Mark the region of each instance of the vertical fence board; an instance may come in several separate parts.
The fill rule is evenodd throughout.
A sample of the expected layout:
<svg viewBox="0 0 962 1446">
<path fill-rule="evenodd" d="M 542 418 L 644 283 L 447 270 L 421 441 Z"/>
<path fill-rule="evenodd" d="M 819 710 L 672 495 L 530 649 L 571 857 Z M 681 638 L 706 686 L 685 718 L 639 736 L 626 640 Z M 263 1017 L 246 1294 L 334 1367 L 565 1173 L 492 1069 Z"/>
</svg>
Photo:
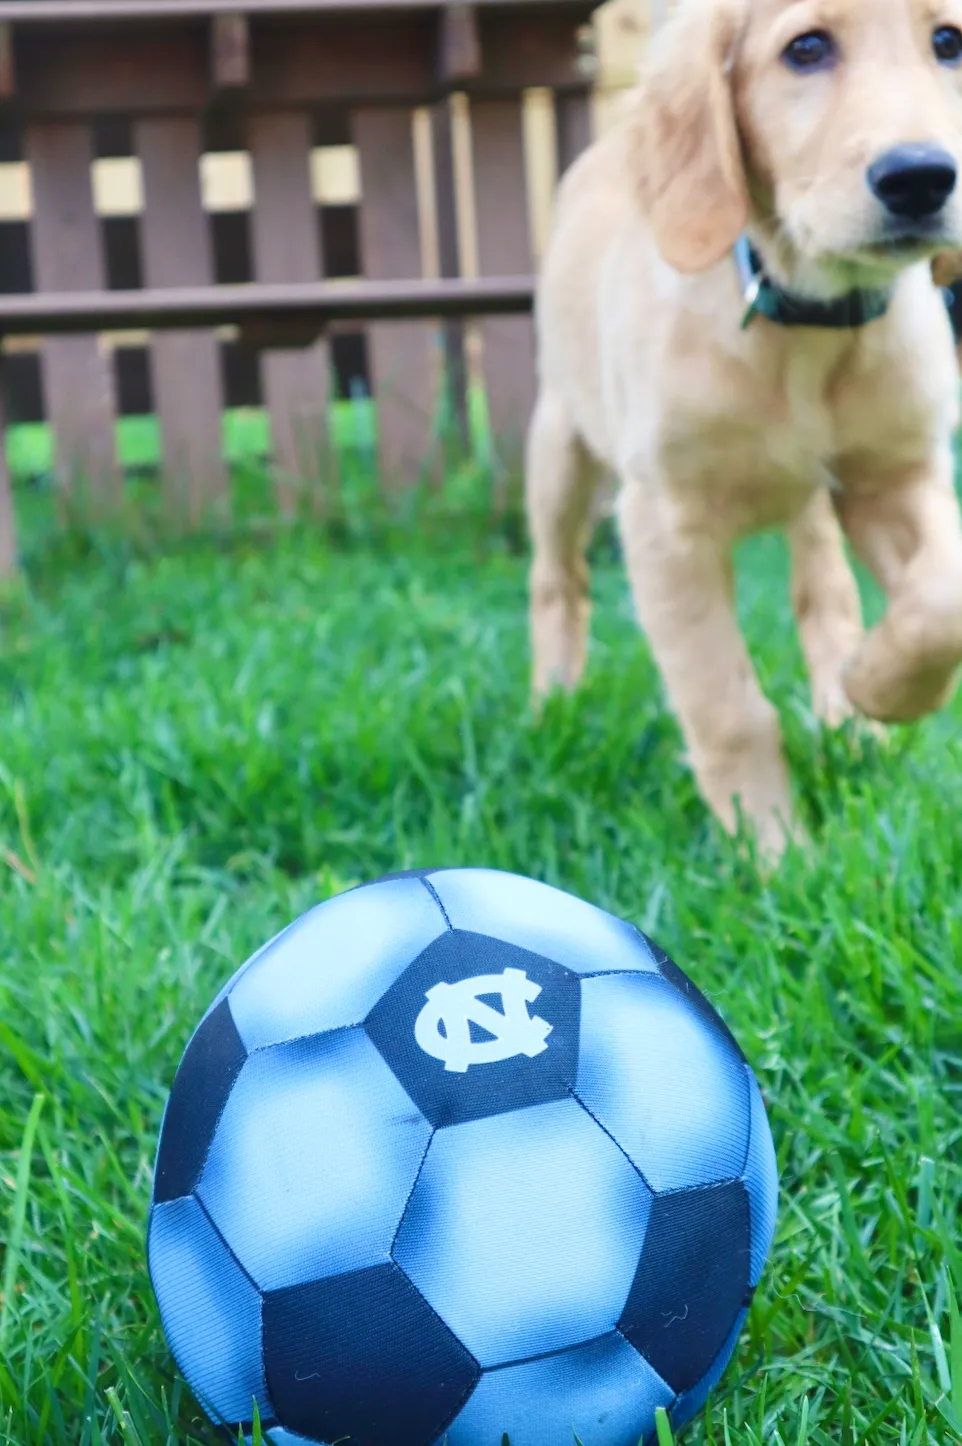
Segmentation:
<svg viewBox="0 0 962 1446">
<path fill-rule="evenodd" d="M 361 169 L 360 239 L 365 277 L 373 279 L 421 277 L 422 271 L 411 113 L 406 107 L 356 111 L 351 121 Z M 373 324 L 369 329 L 369 349 L 374 391 L 377 398 L 381 471 L 386 483 L 414 482 L 426 467 L 431 447 L 437 376 L 437 327 L 428 321 Z"/>
<path fill-rule="evenodd" d="M 462 266 L 458 236 L 457 189 L 456 183 L 452 107 L 450 98 L 446 98 L 432 106 L 431 115 L 434 158 L 440 272 L 443 278 L 458 278 L 461 274 Z M 469 444 L 468 387 L 464 323 L 460 318 L 447 320 L 443 325 L 443 347 L 445 371 L 445 384 L 452 412 L 451 420 L 458 445 L 467 452 Z"/>
<path fill-rule="evenodd" d="M 189 330 L 160 333 L 151 338 L 151 360 L 155 401 L 161 427 L 165 480 L 178 490 L 177 504 L 185 506 L 188 519 L 194 521 L 226 491 L 226 474 L 222 456 L 222 389 L 218 343 L 212 331 Z M 142 165 L 144 198 L 142 241 L 145 284 L 149 287 L 213 284 L 213 267 L 209 229 L 201 198 L 199 172 L 201 148 L 199 122 L 193 117 L 139 120 L 134 129 L 135 147 Z"/>
<path fill-rule="evenodd" d="M 33 214 L 30 230 L 35 286 L 40 291 L 103 289 L 105 282 L 99 223 L 95 214 L 91 184 L 92 138 L 86 124 L 42 122 L 26 127 L 23 149 L 31 170 Z M 53 429 L 58 470 L 69 485 L 81 477 L 92 486 L 94 499 L 103 500 L 117 488 L 120 476 L 116 463 L 112 369 L 96 336 L 74 336 L 45 340 L 41 351 L 47 421 Z"/>
<path fill-rule="evenodd" d="M 472 103 L 471 122 L 476 202 L 479 270 L 483 276 L 528 274 L 533 268 L 525 164 L 522 107 L 520 99 L 478 100 Z M 534 325 L 529 317 L 498 317 L 486 319 L 482 326 L 483 362 L 489 421 L 496 447 L 503 459 L 517 460 L 534 403 L 535 383 Z"/>
<path fill-rule="evenodd" d="M 317 221 L 310 181 L 310 120 L 302 115 L 262 113 L 250 118 L 248 137 L 254 168 L 253 256 L 256 281 L 276 283 L 317 280 L 322 273 Z M 328 441 L 329 353 L 327 341 L 321 340 L 305 350 L 265 351 L 261 360 L 264 396 L 270 413 L 278 498 L 287 511 L 293 505 L 299 487 L 322 485 L 333 461 Z"/>
<path fill-rule="evenodd" d="M 555 110 L 559 175 L 563 173 L 592 142 L 593 132 L 590 91 L 585 90 L 558 93 L 555 98 Z"/>
</svg>

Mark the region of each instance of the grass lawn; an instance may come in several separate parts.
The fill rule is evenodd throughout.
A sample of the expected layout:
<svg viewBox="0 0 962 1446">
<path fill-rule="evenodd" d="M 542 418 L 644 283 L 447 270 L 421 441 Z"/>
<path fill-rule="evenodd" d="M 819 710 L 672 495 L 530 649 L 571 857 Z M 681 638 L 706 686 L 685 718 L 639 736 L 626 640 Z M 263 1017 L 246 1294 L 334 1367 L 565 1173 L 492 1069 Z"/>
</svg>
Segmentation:
<svg viewBox="0 0 962 1446">
<path fill-rule="evenodd" d="M 5 436 L 7 461 L 12 473 L 20 478 L 49 475 L 54 465 L 54 437 L 46 423 L 26 423 L 10 427 Z M 161 463 L 161 430 L 157 416 L 134 415 L 120 418 L 116 426 L 117 455 L 126 469 L 157 470 Z M 232 464 L 241 464 L 253 454 L 265 454 L 269 447 L 270 425 L 265 412 L 259 409 L 235 409 L 224 414 L 222 432 L 224 457 Z M 369 401 L 357 400 L 332 404 L 329 420 L 333 444 L 340 449 L 373 450 L 376 422 L 375 408 Z"/>
<path fill-rule="evenodd" d="M 765 685 L 784 711 L 790 755 L 814 846 L 764 883 L 710 823 L 694 791 L 648 655 L 632 623 L 623 574 L 609 548 L 599 549 L 592 661 L 585 689 L 535 723 L 528 712 L 524 561 L 508 527 L 490 531 L 435 511 L 406 530 L 342 519 L 336 533 L 250 529 L 154 551 L 113 542 L 33 546 L 27 586 L 2 602 L 0 696 L 0 1442 L 5 1446 L 184 1446 L 217 1440 L 171 1367 L 144 1269 L 144 1226 L 157 1129 L 166 1091 L 190 1032 L 221 983 L 257 945 L 317 899 L 381 872 L 424 864 L 483 864 L 541 876 L 637 922 L 667 948 L 720 1008 L 755 1065 L 769 1103 L 784 1185 L 776 1247 L 735 1359 L 708 1415 L 688 1430 L 691 1443 L 947 1443 L 962 1439 L 962 1330 L 950 1303 L 962 1290 L 962 704 L 881 746 L 822 734 L 812 721 L 788 609 L 782 545 L 760 538 L 741 557 L 745 622 Z"/>
</svg>

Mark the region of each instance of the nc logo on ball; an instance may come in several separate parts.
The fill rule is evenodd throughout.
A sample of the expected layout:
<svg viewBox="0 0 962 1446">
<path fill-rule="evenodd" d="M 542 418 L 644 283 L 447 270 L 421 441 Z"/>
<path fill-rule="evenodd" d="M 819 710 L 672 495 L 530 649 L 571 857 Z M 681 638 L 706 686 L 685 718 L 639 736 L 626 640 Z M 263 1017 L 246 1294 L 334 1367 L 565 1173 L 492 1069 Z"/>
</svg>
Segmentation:
<svg viewBox="0 0 962 1446">
<path fill-rule="evenodd" d="M 658 1406 L 680 1427 L 701 1409 L 732 1355 L 768 1255 L 777 1213 L 777 1169 L 765 1108 L 751 1069 L 724 1023 L 678 967 L 636 928 L 578 899 L 528 879 L 484 870 L 441 870 L 383 879 L 320 904 L 271 941 L 232 978 L 199 1025 L 178 1068 L 162 1125 L 148 1228 L 148 1264 L 167 1339 L 193 1394 L 211 1419 L 251 1446 L 255 1405 L 269 1446 L 498 1446 L 506 1436 L 512 1446 L 655 1446 Z"/>
<path fill-rule="evenodd" d="M 501 976 L 486 975 L 464 980 L 456 984 L 440 982 L 426 992 L 427 1002 L 415 1022 L 414 1033 L 418 1044 L 425 1053 L 443 1062 L 448 1072 L 466 1073 L 471 1065 L 497 1063 L 521 1055 L 533 1058 L 547 1048 L 547 1038 L 553 1026 L 537 1016 L 529 1016 L 526 1005 L 534 1002 L 542 992 L 542 986 L 528 979 L 524 970 L 506 968 Z M 503 1001 L 500 1013 L 484 1002 L 484 996 L 499 995 Z M 472 1024 L 487 1035 L 487 1039 L 473 1040 L 471 1032 Z"/>
</svg>

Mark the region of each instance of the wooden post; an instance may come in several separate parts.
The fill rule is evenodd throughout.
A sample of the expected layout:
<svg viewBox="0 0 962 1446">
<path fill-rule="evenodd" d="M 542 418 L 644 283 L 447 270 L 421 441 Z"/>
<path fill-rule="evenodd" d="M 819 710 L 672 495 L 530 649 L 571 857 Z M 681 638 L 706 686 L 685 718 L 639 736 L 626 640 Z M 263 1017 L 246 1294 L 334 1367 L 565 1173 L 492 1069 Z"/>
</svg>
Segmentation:
<svg viewBox="0 0 962 1446">
<path fill-rule="evenodd" d="M 310 121 L 305 115 L 266 112 L 250 117 L 249 142 L 254 168 L 253 256 L 255 280 L 270 283 L 319 280 L 322 273 L 317 218 L 310 183 Z M 308 485 L 316 491 L 330 478 L 333 461 L 328 440 L 329 374 L 329 345 L 323 339 L 304 350 L 266 351 L 261 362 L 264 395 L 270 413 L 278 495 L 284 510 L 291 510 L 299 490 Z"/>
<path fill-rule="evenodd" d="M 2 351 L 0 351 L 0 577 L 8 577 L 17 571 L 17 549 L 15 512 L 13 504 L 12 483 L 6 453 L 6 420 L 5 371 Z"/>
<path fill-rule="evenodd" d="M 448 0 L 447 6 L 439 14 L 440 29 L 438 63 L 439 81 L 442 86 L 449 87 L 461 81 L 479 76 L 482 72 L 482 50 L 475 6 L 462 0 Z"/>
<path fill-rule="evenodd" d="M 222 13 L 214 16 L 211 22 L 211 66 L 212 82 L 215 89 L 228 89 L 245 87 L 250 83 L 252 70 L 251 63 L 249 21 L 247 15 L 240 13 Z"/>
<path fill-rule="evenodd" d="M 352 118 L 353 137 L 358 150 L 361 174 L 360 234 L 364 273 L 369 278 L 416 278 L 422 274 L 411 111 L 405 106 L 356 111 Z M 428 464 L 432 441 L 437 374 L 436 326 L 424 322 L 374 323 L 369 329 L 369 350 L 377 407 L 381 472 L 387 485 L 416 482 Z"/>
<path fill-rule="evenodd" d="M 476 201 L 479 270 L 483 276 L 528 274 L 533 270 L 524 151 L 521 99 L 473 101 L 471 115 Z M 533 324 L 529 317 L 498 317 L 485 320 L 482 327 L 485 387 L 493 446 L 504 464 L 518 461 L 534 402 L 535 392 L 535 357 Z"/>
<path fill-rule="evenodd" d="M 446 7 L 439 12 L 438 59 L 438 82 L 447 94 L 431 110 L 435 192 L 441 277 L 457 278 L 462 274 L 458 229 L 458 214 L 451 91 L 481 75 L 483 66 L 482 48 L 476 8 L 469 0 L 448 0 Z M 456 444 L 465 454 L 470 448 L 468 377 L 464 321 L 460 318 L 446 321 L 442 328 L 445 385 Z"/>
<path fill-rule="evenodd" d="M 213 331 L 172 331 L 154 335 L 150 344 L 155 399 L 161 426 L 165 480 L 178 491 L 177 505 L 184 507 L 188 521 L 196 524 L 206 510 L 226 493 L 226 474 L 222 454 L 222 391 L 219 350 Z M 213 284 L 213 268 L 209 230 L 200 195 L 199 162 L 201 151 L 199 122 L 193 117 L 140 120 L 135 124 L 135 147 L 142 164 L 144 192 L 142 239 L 145 284 L 149 287 Z"/>
<path fill-rule="evenodd" d="M 461 275 L 462 266 L 458 236 L 458 220 L 453 135 L 453 122 L 450 97 L 434 105 L 431 111 L 440 271 L 441 276 L 455 278 Z M 461 318 L 445 321 L 442 328 L 446 387 L 451 407 L 451 418 L 457 445 L 465 454 L 470 448 L 470 435 L 468 405 L 468 378 L 465 345 L 465 327 Z"/>
<path fill-rule="evenodd" d="M 92 145 L 89 127 L 81 122 L 40 122 L 26 126 L 23 151 L 32 171 L 33 215 L 30 231 L 35 284 L 38 291 L 102 290 L 105 283 L 99 224 L 94 210 L 91 182 Z M 113 385 L 111 368 L 96 336 L 72 336 L 47 340 L 42 347 L 42 365 L 47 419 L 53 429 L 58 469 L 68 486 L 82 479 L 92 487 L 91 503 L 99 507 L 117 492 L 121 478 L 116 463 Z"/>
</svg>

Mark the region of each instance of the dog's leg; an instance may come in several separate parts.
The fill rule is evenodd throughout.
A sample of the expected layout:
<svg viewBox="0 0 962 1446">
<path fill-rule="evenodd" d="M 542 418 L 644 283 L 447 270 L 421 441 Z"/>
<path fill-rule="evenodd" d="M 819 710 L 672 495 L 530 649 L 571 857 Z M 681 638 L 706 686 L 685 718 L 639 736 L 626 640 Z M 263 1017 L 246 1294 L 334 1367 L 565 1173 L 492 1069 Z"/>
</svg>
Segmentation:
<svg viewBox="0 0 962 1446">
<path fill-rule="evenodd" d="M 691 762 L 703 796 L 729 832 L 736 831 L 739 811 L 755 830 L 762 854 L 778 857 L 792 833 L 790 789 L 777 712 L 761 690 L 736 620 L 732 561 L 728 544 L 704 531 L 682 530 L 668 512 L 670 502 L 661 491 L 633 481 L 626 486 L 619 501 L 619 518 L 636 610 L 662 674 L 688 746 Z"/>
<path fill-rule="evenodd" d="M 844 674 L 847 695 L 862 714 L 883 722 L 908 722 L 935 711 L 949 700 L 956 686 L 962 655 L 962 527 L 952 479 L 951 460 L 946 456 L 938 468 L 871 491 L 853 487 L 838 503 L 843 523 L 855 547 L 880 582 L 888 597 L 887 614 L 869 633 Z"/>
<path fill-rule="evenodd" d="M 590 533 L 593 495 L 598 482 L 598 469 L 575 432 L 562 401 L 543 388 L 528 433 L 526 464 L 526 503 L 533 550 L 530 583 L 530 597 L 534 693 L 541 697 L 554 686 L 573 688 L 579 680 L 585 664 L 590 610 L 588 591 L 589 577 L 585 551 Z"/>
<path fill-rule="evenodd" d="M 831 727 L 837 727 L 855 711 L 843 684 L 844 670 L 858 649 L 863 633 L 861 607 L 857 586 L 845 553 L 843 534 L 828 490 L 819 488 L 787 529 L 792 569 L 792 602 L 810 678 L 813 713 Z"/>
</svg>

